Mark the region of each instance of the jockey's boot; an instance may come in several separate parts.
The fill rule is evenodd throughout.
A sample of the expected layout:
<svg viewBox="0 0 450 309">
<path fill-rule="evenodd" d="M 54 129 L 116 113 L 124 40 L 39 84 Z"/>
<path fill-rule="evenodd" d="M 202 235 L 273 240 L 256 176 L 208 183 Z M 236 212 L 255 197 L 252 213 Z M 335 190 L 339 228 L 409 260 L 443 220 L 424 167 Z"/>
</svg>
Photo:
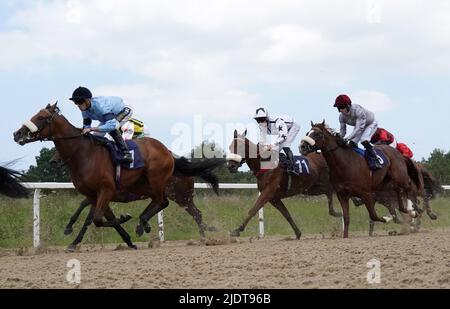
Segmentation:
<svg viewBox="0 0 450 309">
<path fill-rule="evenodd" d="M 131 154 L 129 150 L 127 145 L 123 139 L 119 131 L 120 130 L 114 130 L 109 133 L 116 143 L 119 148 L 123 153 L 124 156 L 122 160 L 122 163 L 128 164 L 133 162 L 133 159 Z"/>
<path fill-rule="evenodd" d="M 286 155 L 288 159 L 288 163 L 287 170 L 288 174 L 292 174 L 299 175 L 298 169 L 297 171 L 295 168 L 295 162 L 293 154 L 290 148 L 288 147 L 283 147 L 283 150 Z"/>
<path fill-rule="evenodd" d="M 366 141 L 362 142 L 362 144 L 365 148 L 370 158 L 373 159 L 374 164 L 377 169 L 381 169 L 382 167 L 374 150 L 372 145 L 371 145 L 369 141 Z"/>
</svg>

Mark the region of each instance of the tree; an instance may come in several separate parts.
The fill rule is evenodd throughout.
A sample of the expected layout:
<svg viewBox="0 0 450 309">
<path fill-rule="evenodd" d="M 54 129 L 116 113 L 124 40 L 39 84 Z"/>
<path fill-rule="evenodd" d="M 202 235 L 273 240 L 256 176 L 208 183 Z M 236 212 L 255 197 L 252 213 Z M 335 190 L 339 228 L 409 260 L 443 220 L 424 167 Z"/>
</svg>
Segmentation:
<svg viewBox="0 0 450 309">
<path fill-rule="evenodd" d="M 450 152 L 445 153 L 444 151 L 439 149 L 435 149 L 427 160 L 422 160 L 422 161 L 430 171 L 434 177 L 435 177 L 443 184 L 450 184 Z"/>
<path fill-rule="evenodd" d="M 25 175 L 26 181 L 33 182 L 71 182 L 69 171 L 65 165 L 55 164 L 54 165 L 50 164 L 50 160 L 53 156 L 55 152 L 55 148 L 49 149 L 45 147 L 41 149 L 39 156 L 36 156 L 36 166 L 32 165 L 29 169 Z"/>
</svg>

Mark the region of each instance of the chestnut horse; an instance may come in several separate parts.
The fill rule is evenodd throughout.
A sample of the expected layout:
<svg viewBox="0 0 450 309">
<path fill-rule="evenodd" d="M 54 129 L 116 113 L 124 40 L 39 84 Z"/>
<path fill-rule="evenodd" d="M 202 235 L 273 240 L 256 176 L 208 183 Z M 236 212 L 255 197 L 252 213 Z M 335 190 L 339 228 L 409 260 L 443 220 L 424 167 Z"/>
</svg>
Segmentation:
<svg viewBox="0 0 450 309">
<path fill-rule="evenodd" d="M 382 150 L 389 160 L 383 168 L 375 171 L 369 169 L 365 159 L 359 155 L 352 149 L 346 146 L 339 134 L 327 127 L 324 122 L 316 124 L 311 123 L 312 127 L 310 131 L 304 139 L 303 137 L 300 147 L 301 153 L 306 154 L 320 150 L 323 154 L 330 170 L 330 180 L 335 190 L 343 210 L 344 220 L 344 238 L 348 238 L 348 230 L 350 221 L 349 216 L 349 199 L 355 196 L 361 198 L 367 209 L 371 220 L 386 223 L 388 218 L 380 218 L 377 214 L 374 206 L 375 202 L 373 194 L 376 190 L 385 191 L 389 191 L 393 190 L 396 194 L 400 212 L 409 213 L 405 206 L 404 199 L 407 195 L 411 193 L 412 187 L 410 181 L 410 177 L 417 186 L 420 187 L 420 182 L 417 170 L 411 160 L 402 156 L 400 152 L 393 148 L 385 145 L 376 146 L 375 148 Z"/>
<path fill-rule="evenodd" d="M 93 222 L 98 227 L 114 227 L 130 248 L 136 248 L 121 224 L 131 219 L 131 215 L 123 215 L 117 220 L 109 206 L 109 202 L 121 200 L 126 193 L 135 196 L 148 196 L 153 200 L 139 217 L 139 223 L 136 228 L 137 236 L 142 236 L 144 232 L 150 232 L 148 221 L 150 217 L 167 207 L 169 203 L 165 191 L 170 178 L 174 173 L 187 176 L 195 176 L 223 163 L 223 159 L 212 159 L 208 162 L 190 163 L 184 158 L 175 159 L 171 153 L 162 143 L 155 139 L 145 137 L 135 141 L 144 161 L 144 167 L 134 170 L 122 169 L 120 182 L 116 184 L 116 168 L 113 163 L 107 148 L 95 141 L 91 135 L 81 135 L 81 130 L 71 125 L 67 119 L 59 113 L 59 109 L 56 103 L 41 110 L 14 133 L 14 140 L 21 145 L 36 141 L 52 140 L 61 157 L 68 166 L 72 180 L 76 189 L 88 199 L 93 206 Z M 103 221 L 104 216 L 108 221 Z"/>
<path fill-rule="evenodd" d="M 0 165 L 0 194 L 2 194 L 12 198 L 25 198 L 29 196 L 29 191 L 19 182 L 20 181 L 16 178 L 23 175 L 21 173 L 6 167 Z"/>
<path fill-rule="evenodd" d="M 438 180 L 429 172 L 423 164 L 414 161 L 414 163 L 419 173 L 419 176 L 421 187 L 417 187 L 414 182 L 411 183 L 412 187 L 407 199 L 412 202 L 411 208 L 421 214 L 425 211 L 419 207 L 420 202 L 418 198 L 421 198 L 424 207 L 431 220 L 436 220 L 437 216 L 430 207 L 430 200 L 433 199 L 444 191 Z M 394 208 L 398 205 L 395 191 L 384 192 L 378 191 L 374 193 L 375 201 L 389 208 Z M 369 229 L 369 235 L 372 236 L 374 228 L 374 222 L 370 220 Z M 421 221 L 416 220 L 411 223 L 411 228 L 417 229 Z M 359 206 L 363 204 L 358 199 L 352 198 L 355 205 Z M 398 220 L 400 224 L 402 220 Z"/>
<path fill-rule="evenodd" d="M 335 217 L 343 216 L 333 209 L 333 189 L 330 182 L 328 168 L 325 160 L 320 154 L 314 153 L 308 155 L 310 173 L 297 176 L 288 176 L 287 171 L 279 166 L 271 170 L 264 173 L 261 172 L 261 157 L 259 151 L 259 147 L 246 138 L 246 132 L 240 136 L 235 130 L 233 140 L 230 145 L 229 149 L 231 153 L 228 158 L 228 167 L 231 172 L 237 172 L 239 167 L 246 163 L 257 179 L 258 188 L 260 195 L 255 204 L 249 211 L 247 216 L 242 224 L 230 234 L 233 236 L 239 236 L 245 229 L 248 223 L 267 202 L 271 203 L 284 217 L 289 223 L 293 229 L 297 239 L 301 238 L 301 232 L 292 218 L 285 205 L 283 204 L 282 199 L 300 194 L 311 195 L 327 195 L 328 200 L 329 214 Z M 257 155 L 252 157 L 251 153 Z"/>
</svg>

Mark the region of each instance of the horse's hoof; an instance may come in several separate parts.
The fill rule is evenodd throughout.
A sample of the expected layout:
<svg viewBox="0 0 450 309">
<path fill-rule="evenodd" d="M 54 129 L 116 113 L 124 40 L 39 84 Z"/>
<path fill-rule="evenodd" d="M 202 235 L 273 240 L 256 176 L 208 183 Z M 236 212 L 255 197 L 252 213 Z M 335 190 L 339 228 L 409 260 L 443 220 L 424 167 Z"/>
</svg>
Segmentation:
<svg viewBox="0 0 450 309">
<path fill-rule="evenodd" d="M 66 236 L 71 234 L 73 232 L 73 228 L 71 227 L 66 227 L 66 229 L 64 231 L 64 235 L 66 235 Z"/>
<path fill-rule="evenodd" d="M 149 234 L 151 231 L 151 226 L 148 224 L 147 223 L 144 227 L 144 229 L 145 233 Z"/>
<path fill-rule="evenodd" d="M 299 240 L 300 240 L 302 233 L 301 232 L 297 234 L 296 235 L 296 239 Z"/>
<path fill-rule="evenodd" d="M 136 233 L 140 238 L 144 233 L 144 227 L 143 229 L 142 225 L 138 225 L 136 228 Z"/>
<path fill-rule="evenodd" d="M 68 252 L 75 252 L 76 250 L 76 245 L 71 244 L 71 245 L 68 246 L 66 250 Z"/>
<path fill-rule="evenodd" d="M 234 237 L 238 237 L 240 236 L 240 232 L 239 230 L 235 230 L 230 232 L 230 236 Z"/>
<path fill-rule="evenodd" d="M 427 212 L 428 215 L 431 220 L 437 220 L 437 215 L 432 212 Z"/>
<path fill-rule="evenodd" d="M 343 216 L 342 213 L 336 212 L 330 212 L 329 215 L 336 218 L 341 218 Z"/>
<path fill-rule="evenodd" d="M 133 244 L 134 245 L 130 245 L 129 248 L 131 249 L 138 250 L 138 247 L 137 246 Z"/>
</svg>

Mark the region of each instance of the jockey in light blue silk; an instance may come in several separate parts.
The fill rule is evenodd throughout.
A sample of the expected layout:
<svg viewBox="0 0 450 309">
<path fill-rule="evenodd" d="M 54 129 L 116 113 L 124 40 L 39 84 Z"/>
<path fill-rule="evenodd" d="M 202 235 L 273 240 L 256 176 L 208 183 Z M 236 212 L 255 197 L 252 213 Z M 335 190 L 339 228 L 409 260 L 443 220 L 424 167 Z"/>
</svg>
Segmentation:
<svg viewBox="0 0 450 309">
<path fill-rule="evenodd" d="M 131 163 L 133 159 L 123 138 L 118 129 L 132 117 L 132 109 L 124 104 L 122 98 L 110 96 L 108 97 L 103 96 L 97 97 L 93 97 L 91 91 L 84 87 L 78 87 L 73 93 L 71 100 L 75 103 L 82 112 L 83 120 L 83 129 L 82 134 L 87 134 L 91 132 L 104 134 L 108 133 L 114 140 L 119 148 L 124 153 L 123 163 Z M 92 120 L 96 120 L 100 122 L 99 127 L 91 127 Z"/>
</svg>

